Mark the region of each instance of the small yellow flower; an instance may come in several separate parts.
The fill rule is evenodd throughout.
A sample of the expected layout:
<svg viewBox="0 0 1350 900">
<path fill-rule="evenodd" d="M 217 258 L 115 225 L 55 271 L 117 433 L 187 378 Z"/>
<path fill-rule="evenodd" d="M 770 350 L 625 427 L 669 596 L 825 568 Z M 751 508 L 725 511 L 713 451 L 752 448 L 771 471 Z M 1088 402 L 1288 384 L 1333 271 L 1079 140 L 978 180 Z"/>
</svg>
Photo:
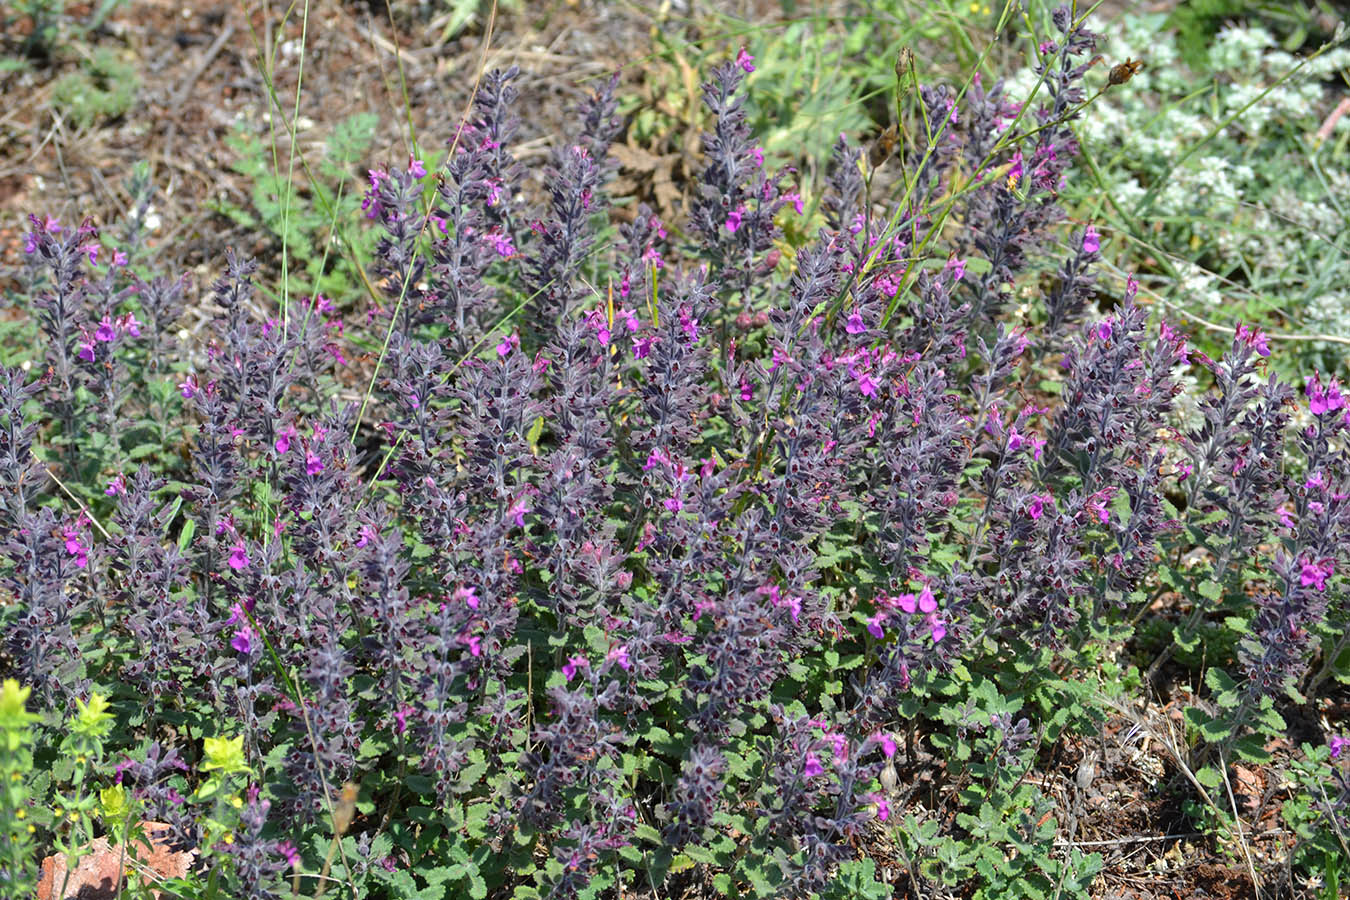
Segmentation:
<svg viewBox="0 0 1350 900">
<path fill-rule="evenodd" d="M 26 818 L 26 810 L 21 808 L 15 812 L 16 818 L 21 819 Z"/>
<path fill-rule="evenodd" d="M 238 796 L 234 796 L 231 800 L 231 805 L 235 808 L 241 808 L 243 804 L 242 798 Z"/>
<path fill-rule="evenodd" d="M 228 844 L 232 844 L 234 839 L 232 833 L 226 832 L 222 839 L 224 843 Z"/>
<path fill-rule="evenodd" d="M 1009 174 L 1007 181 L 1009 190 L 1016 191 L 1019 177 L 1015 174 Z"/>
</svg>

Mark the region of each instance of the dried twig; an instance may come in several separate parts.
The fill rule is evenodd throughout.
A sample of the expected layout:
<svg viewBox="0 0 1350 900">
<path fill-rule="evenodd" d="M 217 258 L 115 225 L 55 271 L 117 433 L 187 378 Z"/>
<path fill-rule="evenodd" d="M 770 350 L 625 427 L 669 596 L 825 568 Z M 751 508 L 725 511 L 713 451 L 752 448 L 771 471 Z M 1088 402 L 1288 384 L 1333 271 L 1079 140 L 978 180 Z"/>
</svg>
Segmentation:
<svg viewBox="0 0 1350 900">
<path fill-rule="evenodd" d="M 39 460 L 44 469 L 51 478 L 68 497 L 77 504 L 81 511 L 103 536 L 107 540 L 111 540 L 111 535 L 92 514 L 87 507 L 65 484 L 52 470 L 46 463 Z"/>
</svg>

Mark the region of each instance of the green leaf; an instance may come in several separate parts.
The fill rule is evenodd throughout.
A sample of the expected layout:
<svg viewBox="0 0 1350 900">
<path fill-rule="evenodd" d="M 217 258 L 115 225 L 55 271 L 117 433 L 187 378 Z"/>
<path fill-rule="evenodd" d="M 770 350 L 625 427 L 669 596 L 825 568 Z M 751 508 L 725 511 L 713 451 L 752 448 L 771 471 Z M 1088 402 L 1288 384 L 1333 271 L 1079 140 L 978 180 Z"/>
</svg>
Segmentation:
<svg viewBox="0 0 1350 900">
<path fill-rule="evenodd" d="M 1222 585 L 1210 579 L 1206 579 L 1197 584 L 1197 590 L 1200 595 L 1212 601 L 1218 601 L 1222 596 L 1223 590 Z"/>
<path fill-rule="evenodd" d="M 196 529 L 196 520 L 190 518 L 185 521 L 177 543 L 180 550 L 186 551 L 192 540 Z"/>
<path fill-rule="evenodd" d="M 1272 754 L 1265 749 L 1263 736 L 1254 734 L 1247 734 L 1233 742 L 1233 749 L 1236 757 L 1245 761 L 1260 764 L 1267 764 L 1272 758 Z"/>
<path fill-rule="evenodd" d="M 1202 710 L 1195 707 L 1187 707 L 1184 712 L 1184 716 L 1187 722 L 1198 730 L 1204 740 L 1211 743 L 1220 741 L 1228 737 L 1231 733 L 1231 728 L 1227 722 L 1213 717 Z"/>
<path fill-rule="evenodd" d="M 1197 649 L 1200 643 L 1201 639 L 1198 633 L 1193 634 L 1188 638 L 1178 629 L 1174 634 L 1174 642 L 1178 649 L 1185 653 L 1191 653 Z"/>
<path fill-rule="evenodd" d="M 1196 779 L 1200 784 L 1209 789 L 1215 789 L 1223 784 L 1223 777 L 1213 766 L 1205 766 L 1195 772 Z"/>
<path fill-rule="evenodd" d="M 1206 683 L 1215 693 L 1215 701 L 1222 709 L 1235 709 L 1240 703 L 1238 685 L 1223 670 L 1216 668 L 1210 668 L 1206 674 Z"/>
</svg>

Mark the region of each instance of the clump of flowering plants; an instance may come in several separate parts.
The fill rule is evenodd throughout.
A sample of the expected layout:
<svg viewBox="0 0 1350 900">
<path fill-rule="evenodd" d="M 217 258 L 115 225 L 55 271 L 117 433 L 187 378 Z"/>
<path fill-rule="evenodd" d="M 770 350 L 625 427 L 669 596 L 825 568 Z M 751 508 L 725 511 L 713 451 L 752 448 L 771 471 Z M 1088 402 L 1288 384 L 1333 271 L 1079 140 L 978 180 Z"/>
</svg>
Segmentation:
<svg viewBox="0 0 1350 900">
<path fill-rule="evenodd" d="M 1150 324 L 1130 285 L 1109 310 L 1093 305 L 1101 238 L 1091 226 L 1064 228 L 1056 194 L 1076 151 L 1068 121 L 1080 113 L 1094 38 L 1062 8 L 1040 56 L 1051 102 L 1034 112 L 1008 105 L 997 86 L 921 87 L 916 122 L 891 165 L 907 173 L 898 203 L 876 203 L 861 150 L 842 136 L 834 149 L 811 240 L 789 246 L 780 223 L 807 213 L 796 171 L 768 167 L 743 114 L 748 53 L 713 69 L 703 92 L 713 119 L 688 221 L 664 223 L 644 205 L 618 210 L 606 193 L 618 133 L 613 81 L 594 92 L 532 194 L 512 150 L 516 70 L 487 75 L 439 173 L 417 161 L 371 171 L 363 209 L 380 235 L 371 271 L 382 293 L 369 310 L 345 312 L 318 296 L 278 321 L 255 295 L 255 265 L 232 255 L 210 294 L 214 330 L 194 369 L 172 333 L 183 285 L 127 275 L 93 229 L 33 218 L 26 249 L 43 357 L 0 376 L 0 583 L 14 600 L 4 608 L 4 664 L 47 706 L 47 754 L 64 709 L 98 689 L 122 718 L 106 743 L 125 802 L 157 820 L 241 897 L 275 896 L 284 876 L 338 878 L 353 896 L 405 896 L 439 885 L 473 896 L 597 896 L 619 883 L 658 891 L 697 864 L 724 893 L 809 896 L 832 890 L 882 891 L 867 842 L 889 829 L 906 859 L 905 884 L 980 885 L 990 896 L 1085 895 L 1100 858 L 1056 847 L 1056 802 L 1024 777 L 1043 751 L 1099 719 L 1090 697 L 1151 593 L 1169 586 L 1192 603 L 1179 646 L 1222 611 L 1247 628 L 1229 676 L 1213 680 L 1236 730 L 1271 728 L 1275 698 L 1301 681 L 1331 635 L 1347 553 L 1346 405 L 1336 382 L 1308 381 L 1310 423 L 1285 445 L 1295 394 L 1264 374 L 1265 337 L 1242 327 L 1223 360 L 1201 358 L 1168 323 Z M 1181 435 L 1167 424 L 1187 366 L 1212 376 L 1199 428 Z M 347 334 L 365 328 L 380 351 L 362 403 L 337 399 L 352 359 Z M 1007 298 L 1024 287 L 1045 302 L 1029 321 L 1010 318 Z M 1169 562 L 1198 547 L 1206 562 L 1192 571 Z M 147 428 L 167 441 L 153 453 L 132 440 Z"/>
</svg>

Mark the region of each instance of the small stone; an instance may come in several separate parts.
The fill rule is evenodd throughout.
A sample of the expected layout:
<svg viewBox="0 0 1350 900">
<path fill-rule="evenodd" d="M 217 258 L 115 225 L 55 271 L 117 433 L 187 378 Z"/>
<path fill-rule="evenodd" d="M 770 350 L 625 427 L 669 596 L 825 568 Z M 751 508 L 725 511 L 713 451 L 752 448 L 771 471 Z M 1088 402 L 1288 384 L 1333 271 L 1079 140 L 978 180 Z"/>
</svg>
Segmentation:
<svg viewBox="0 0 1350 900">
<path fill-rule="evenodd" d="M 111 846 L 107 838 L 100 836 L 85 846 L 83 854 L 67 878 L 67 862 L 64 854 L 49 855 L 42 863 L 42 875 L 38 885 L 36 900 L 115 900 L 124 871 L 133 867 L 129 849 Z M 148 847 L 144 840 L 137 839 L 135 869 L 142 872 L 142 879 L 183 877 L 187 875 L 196 851 L 171 851 L 163 839 L 152 839 Z M 142 834 L 168 828 L 164 823 L 144 822 L 139 825 Z M 64 882 L 65 891 L 59 899 L 54 896 Z"/>
</svg>

